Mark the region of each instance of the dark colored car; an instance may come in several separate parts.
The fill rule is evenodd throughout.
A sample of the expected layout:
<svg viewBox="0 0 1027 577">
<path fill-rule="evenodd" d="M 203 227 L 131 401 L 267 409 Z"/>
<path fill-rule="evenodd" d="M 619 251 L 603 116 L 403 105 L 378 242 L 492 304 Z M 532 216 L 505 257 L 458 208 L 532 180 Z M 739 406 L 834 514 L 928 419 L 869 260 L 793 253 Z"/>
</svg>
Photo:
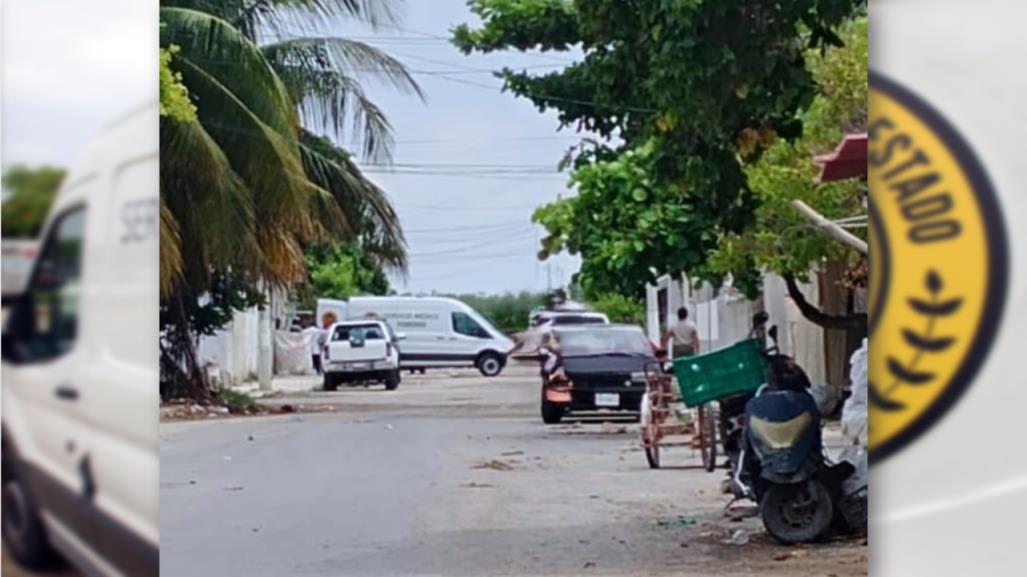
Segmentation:
<svg viewBox="0 0 1027 577">
<path fill-rule="evenodd" d="M 568 412 L 593 412 L 602 410 L 638 412 L 641 399 L 646 390 L 645 367 L 656 360 L 651 344 L 640 327 L 632 325 L 612 325 L 579 325 L 553 328 L 554 342 L 550 342 L 543 357 L 543 386 L 541 398 L 541 412 L 544 423 L 557 424 Z"/>
</svg>

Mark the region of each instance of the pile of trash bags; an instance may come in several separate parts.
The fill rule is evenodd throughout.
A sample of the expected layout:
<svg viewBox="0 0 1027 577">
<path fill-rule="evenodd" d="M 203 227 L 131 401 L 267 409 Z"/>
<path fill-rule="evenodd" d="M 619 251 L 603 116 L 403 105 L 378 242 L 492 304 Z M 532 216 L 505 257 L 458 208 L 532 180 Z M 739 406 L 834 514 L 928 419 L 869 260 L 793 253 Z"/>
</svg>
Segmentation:
<svg viewBox="0 0 1027 577">
<path fill-rule="evenodd" d="M 862 346 L 854 352 L 850 360 L 850 371 L 851 395 L 843 405 L 842 418 L 842 433 L 854 443 L 866 449 L 868 441 L 868 367 L 867 363 L 868 355 L 868 339 L 863 339 Z"/>
</svg>

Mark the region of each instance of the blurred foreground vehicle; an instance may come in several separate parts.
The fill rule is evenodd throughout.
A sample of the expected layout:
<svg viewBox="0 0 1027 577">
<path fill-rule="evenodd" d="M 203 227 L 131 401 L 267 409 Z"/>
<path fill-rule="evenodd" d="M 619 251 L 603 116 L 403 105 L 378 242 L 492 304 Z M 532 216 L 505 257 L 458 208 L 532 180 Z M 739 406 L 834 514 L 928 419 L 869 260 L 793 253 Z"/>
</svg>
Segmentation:
<svg viewBox="0 0 1027 577">
<path fill-rule="evenodd" d="M 108 576 L 150 576 L 158 574 L 159 471 L 157 389 L 159 170 L 157 104 L 140 109 L 112 124 L 88 147 L 66 179 L 41 232 L 38 253 L 22 293 L 9 295 L 5 286 L 2 355 L 2 530 L 4 545 L 13 558 L 30 569 L 46 566 L 60 554 L 86 574 Z"/>
</svg>

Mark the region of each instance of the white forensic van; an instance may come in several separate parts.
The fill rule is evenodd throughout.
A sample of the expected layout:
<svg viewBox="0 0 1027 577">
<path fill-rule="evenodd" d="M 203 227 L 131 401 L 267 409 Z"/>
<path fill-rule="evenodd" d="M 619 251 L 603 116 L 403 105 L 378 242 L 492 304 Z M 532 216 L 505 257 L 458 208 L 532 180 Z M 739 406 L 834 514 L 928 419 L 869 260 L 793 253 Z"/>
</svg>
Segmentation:
<svg viewBox="0 0 1027 577">
<path fill-rule="evenodd" d="M 326 300 L 318 302 L 318 319 L 327 311 L 344 314 L 347 319 L 379 318 L 388 321 L 394 330 L 405 335 L 400 347 L 400 362 L 403 369 L 420 369 L 438 367 L 476 367 L 484 376 L 497 376 L 506 365 L 507 354 L 515 344 L 472 308 L 457 299 L 442 297 L 352 297 L 346 302 Z"/>
<path fill-rule="evenodd" d="M 5 296 L 2 354 L 2 533 L 5 552 L 25 567 L 44 567 L 57 552 L 89 576 L 151 576 L 159 572 L 158 294 L 159 176 L 158 111 L 156 102 L 117 121 L 97 137 L 75 163 L 56 198 L 41 233 L 39 249 L 23 292 Z"/>
</svg>

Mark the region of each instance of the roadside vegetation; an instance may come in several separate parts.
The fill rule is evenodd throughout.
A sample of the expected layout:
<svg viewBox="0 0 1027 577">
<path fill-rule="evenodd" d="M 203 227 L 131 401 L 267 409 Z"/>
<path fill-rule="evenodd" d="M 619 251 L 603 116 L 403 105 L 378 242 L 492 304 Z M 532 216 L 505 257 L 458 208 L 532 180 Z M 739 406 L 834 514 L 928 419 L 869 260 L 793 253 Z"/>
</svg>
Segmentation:
<svg viewBox="0 0 1027 577">
<path fill-rule="evenodd" d="M 358 251 L 362 264 L 377 272 L 406 270 L 406 244 L 398 219 L 385 192 L 361 174 L 352 155 L 381 162 L 389 161 L 393 139 L 391 126 L 381 109 L 369 98 L 360 81 L 367 75 L 417 99 L 422 91 L 401 63 L 366 43 L 323 34 L 328 22 L 349 17 L 372 27 L 397 22 L 394 2 L 354 2 L 350 0 L 297 0 L 253 1 L 165 0 L 161 2 L 161 238 L 161 391 L 164 396 L 210 397 L 210 390 L 197 361 L 195 340 L 224 326 L 238 310 L 263 305 L 271 287 L 289 288 L 310 282 L 310 266 L 321 250 Z M 315 268 L 318 283 L 338 286 L 338 272 Z"/>
<path fill-rule="evenodd" d="M 591 133 L 563 158 L 576 194 L 538 208 L 533 219 L 548 230 L 538 253 L 541 259 L 564 251 L 582 256 L 583 264 L 576 278 L 589 301 L 613 294 L 641 301 L 646 284 L 662 274 L 684 274 L 718 283 L 730 274 L 745 292 L 756 294 L 764 271 L 781 272 L 793 284 L 823 258 L 858 260 L 821 235 L 789 227 L 800 219 L 787 202 L 800 197 L 829 217 L 849 216 L 865 195 L 864 184 L 816 185 L 812 154 L 831 150 L 846 130 L 859 129 L 866 110 L 866 0 L 791 0 L 774 3 L 758 1 L 624 2 L 617 0 L 541 0 L 529 2 L 470 0 L 470 9 L 480 22 L 456 27 L 452 42 L 467 54 L 506 51 L 539 51 L 574 60 L 563 69 L 541 75 L 506 68 L 499 75 L 510 93 L 557 117 L 559 128 Z M 803 309 L 815 323 L 822 317 Z M 865 323 L 865 313 L 853 321 Z"/>
<path fill-rule="evenodd" d="M 52 203 L 67 172 L 62 168 L 43 166 L 32 168 L 22 165 L 14 165 L 4 170 L 3 175 L 4 200 L 0 220 L 2 224 L 2 237 L 12 239 L 34 239 L 38 236 Z"/>
</svg>

